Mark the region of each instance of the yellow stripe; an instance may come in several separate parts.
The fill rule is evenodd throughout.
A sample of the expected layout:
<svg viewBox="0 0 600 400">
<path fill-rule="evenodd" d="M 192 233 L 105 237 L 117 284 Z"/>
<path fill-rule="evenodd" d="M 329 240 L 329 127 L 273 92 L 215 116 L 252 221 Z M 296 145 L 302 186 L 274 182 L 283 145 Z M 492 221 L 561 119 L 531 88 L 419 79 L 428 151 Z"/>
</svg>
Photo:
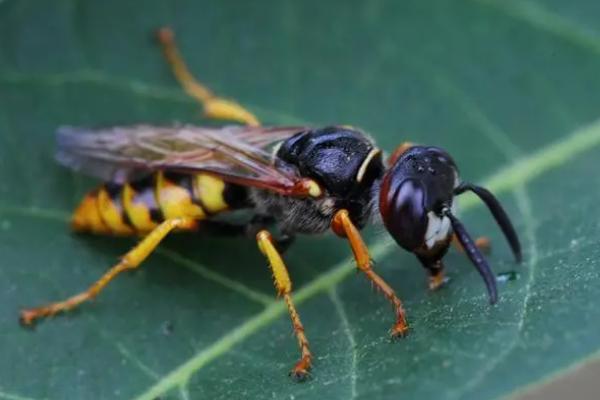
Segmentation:
<svg viewBox="0 0 600 400">
<path fill-rule="evenodd" d="M 130 235 L 134 233 L 134 230 L 123 222 L 120 209 L 114 204 L 106 190 L 102 187 L 98 193 L 97 200 L 98 210 L 103 221 L 113 233 L 121 235 Z"/>
<path fill-rule="evenodd" d="M 223 192 L 225 188 L 225 184 L 222 180 L 210 175 L 202 174 L 195 175 L 194 186 L 195 197 L 199 199 L 208 212 L 213 213 L 219 212 L 227 209 L 228 206 L 223 197 Z"/>
<path fill-rule="evenodd" d="M 128 184 L 123 185 L 122 200 L 123 206 L 131 222 L 135 227 L 138 232 L 143 233 L 153 230 L 157 225 L 151 218 L 150 211 L 144 203 L 134 201 L 137 194 L 133 188 Z"/>
<path fill-rule="evenodd" d="M 156 197 L 163 213 L 165 219 L 184 218 L 204 219 L 207 215 L 201 207 L 193 203 L 190 194 L 186 189 L 176 185 L 165 178 L 163 172 L 158 172 L 156 182 Z"/>
<path fill-rule="evenodd" d="M 73 214 L 71 221 L 71 226 L 73 230 L 80 232 L 88 231 L 96 233 L 110 233 L 110 231 L 101 218 L 97 204 L 97 195 L 94 193 L 89 193 L 83 199 Z"/>
</svg>

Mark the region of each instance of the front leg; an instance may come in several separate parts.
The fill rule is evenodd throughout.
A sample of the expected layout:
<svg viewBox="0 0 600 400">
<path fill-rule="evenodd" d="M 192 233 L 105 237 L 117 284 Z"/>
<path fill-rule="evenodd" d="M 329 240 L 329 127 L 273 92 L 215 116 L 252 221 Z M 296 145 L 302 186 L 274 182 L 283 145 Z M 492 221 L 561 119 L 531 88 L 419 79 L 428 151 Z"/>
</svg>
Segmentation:
<svg viewBox="0 0 600 400">
<path fill-rule="evenodd" d="M 419 260 L 427 271 L 429 280 L 428 283 L 429 289 L 433 291 L 438 289 L 443 286 L 447 279 L 444 272 L 444 265 L 442 261 L 439 257 L 433 261 L 431 258 L 423 256 L 417 256 Z"/>
<path fill-rule="evenodd" d="M 408 332 L 408 325 L 406 321 L 404 309 L 400 300 L 396 295 L 393 289 L 377 274 L 372 270 L 372 264 L 367 247 L 362 239 L 358 230 L 350 219 L 348 211 L 343 209 L 335 213 L 332 222 L 331 228 L 338 236 L 347 238 L 349 242 L 355 258 L 358 267 L 384 296 L 391 302 L 394 307 L 396 315 L 396 322 L 391 330 L 392 337 L 402 337 Z"/>
</svg>

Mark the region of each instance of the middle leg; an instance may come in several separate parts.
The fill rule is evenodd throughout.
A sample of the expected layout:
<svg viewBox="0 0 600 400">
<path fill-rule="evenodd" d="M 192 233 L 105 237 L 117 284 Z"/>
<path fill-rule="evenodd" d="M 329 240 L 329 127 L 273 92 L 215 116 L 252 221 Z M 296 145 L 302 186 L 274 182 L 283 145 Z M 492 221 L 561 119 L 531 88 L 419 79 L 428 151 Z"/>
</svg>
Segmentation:
<svg viewBox="0 0 600 400">
<path fill-rule="evenodd" d="M 261 251 L 267 258 L 273 274 L 274 281 L 278 296 L 283 297 L 289 312 L 293 327 L 301 352 L 301 358 L 296 364 L 289 375 L 297 380 L 301 381 L 307 378 L 312 365 L 312 355 L 309 348 L 308 340 L 305 334 L 303 325 L 291 297 L 292 285 L 288 272 L 279 252 L 275 247 L 271 234 L 265 230 L 261 230 L 256 236 L 258 246 Z"/>
</svg>

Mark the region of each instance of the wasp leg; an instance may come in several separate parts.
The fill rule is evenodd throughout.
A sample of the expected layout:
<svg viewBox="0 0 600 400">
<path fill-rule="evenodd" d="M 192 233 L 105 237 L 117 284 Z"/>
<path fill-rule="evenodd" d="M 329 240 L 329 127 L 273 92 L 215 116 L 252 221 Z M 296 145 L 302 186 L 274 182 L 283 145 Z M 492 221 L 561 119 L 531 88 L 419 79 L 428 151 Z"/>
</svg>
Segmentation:
<svg viewBox="0 0 600 400">
<path fill-rule="evenodd" d="M 485 253 L 490 253 L 491 251 L 491 242 L 489 238 L 485 236 L 483 236 L 476 239 L 475 243 L 477 247 L 478 248 Z M 454 233 L 452 237 L 452 243 L 459 251 L 464 253 L 464 249 L 455 233 Z"/>
<path fill-rule="evenodd" d="M 260 231 L 264 230 L 275 223 L 275 219 L 271 216 L 265 215 L 255 215 L 246 225 L 246 234 L 251 237 L 253 236 L 255 237 Z M 285 253 L 295 241 L 295 235 L 285 232 L 281 232 L 277 238 L 272 238 L 276 248 L 281 254 Z"/>
<path fill-rule="evenodd" d="M 312 363 L 312 355 L 309 349 L 309 344 L 302 324 L 298 313 L 293 303 L 291 296 L 292 284 L 285 264 L 275 246 L 270 233 L 265 230 L 259 231 L 256 237 L 259 249 L 268 259 L 273 275 L 274 281 L 278 296 L 283 297 L 288 309 L 292 323 L 295 335 L 301 350 L 301 358 L 290 372 L 290 376 L 300 381 L 307 379 Z"/>
<path fill-rule="evenodd" d="M 377 274 L 372 270 L 372 264 L 367 247 L 362 239 L 358 230 L 351 221 L 347 210 L 342 209 L 335 214 L 332 223 L 332 229 L 338 236 L 347 238 L 349 242 L 359 269 L 364 273 L 367 277 L 385 296 L 390 301 L 394 307 L 396 315 L 396 322 L 392 328 L 391 333 L 393 337 L 400 337 L 405 335 L 408 330 L 408 325 L 406 321 L 404 308 L 400 300 L 396 295 L 392 288 Z"/>
<path fill-rule="evenodd" d="M 176 78 L 188 95 L 196 99 L 202 104 L 206 117 L 216 119 L 220 119 L 237 121 L 250 126 L 259 126 L 260 122 L 252 113 L 234 101 L 224 99 L 216 95 L 208 88 L 196 80 L 190 72 L 181 55 L 175 43 L 174 34 L 169 28 L 163 27 L 157 31 L 158 40 L 163 50 L 164 55 L 172 70 Z"/>
<path fill-rule="evenodd" d="M 75 295 L 65 300 L 58 302 L 35 308 L 22 310 L 20 313 L 20 320 L 23 325 L 31 325 L 38 319 L 45 317 L 49 317 L 62 312 L 70 310 L 84 302 L 92 299 L 99 294 L 110 281 L 123 271 L 134 269 L 138 267 L 152 252 L 165 237 L 169 233 L 175 229 L 194 229 L 197 223 L 195 220 L 186 218 L 177 218 L 164 221 L 151 232 L 137 245 L 125 255 L 122 258 L 120 262 L 111 268 L 98 280 L 85 291 Z"/>
<path fill-rule="evenodd" d="M 221 236 L 237 236 L 256 237 L 257 233 L 265 229 L 268 225 L 272 225 L 272 217 L 266 218 L 262 216 L 255 216 L 252 220 L 245 224 L 237 224 L 224 221 L 207 220 L 203 221 L 201 233 L 205 232 L 212 235 Z M 272 239 L 277 250 L 282 254 L 288 250 L 295 240 L 295 236 L 288 233 L 282 232 L 278 237 Z"/>
<path fill-rule="evenodd" d="M 418 256 L 418 258 L 428 273 L 429 277 L 428 283 L 429 289 L 433 291 L 438 289 L 444 285 L 447 281 L 445 276 L 444 269 L 444 265 L 441 259 L 433 260 L 429 257 L 423 256 Z"/>
<path fill-rule="evenodd" d="M 432 292 L 440 288 L 446 281 L 446 279 L 445 274 L 443 269 L 441 269 L 436 271 L 432 270 L 429 270 L 430 275 L 429 276 L 429 288 Z"/>
</svg>

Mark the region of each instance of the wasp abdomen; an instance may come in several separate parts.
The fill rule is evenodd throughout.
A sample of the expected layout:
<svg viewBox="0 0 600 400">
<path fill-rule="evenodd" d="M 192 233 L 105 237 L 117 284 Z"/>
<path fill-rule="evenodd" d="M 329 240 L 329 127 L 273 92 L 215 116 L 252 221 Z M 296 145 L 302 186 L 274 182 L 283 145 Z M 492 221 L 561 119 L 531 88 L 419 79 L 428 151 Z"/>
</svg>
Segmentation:
<svg viewBox="0 0 600 400">
<path fill-rule="evenodd" d="M 137 181 L 123 184 L 107 183 L 86 195 L 74 213 L 72 219 L 73 230 L 101 234 L 125 235 L 144 234 L 149 232 L 164 220 L 182 217 L 193 218 L 199 221 L 232 208 L 238 208 L 244 201 L 244 191 L 234 190 L 232 186 L 211 175 L 205 174 L 184 174 L 168 172 L 158 172 Z"/>
</svg>

